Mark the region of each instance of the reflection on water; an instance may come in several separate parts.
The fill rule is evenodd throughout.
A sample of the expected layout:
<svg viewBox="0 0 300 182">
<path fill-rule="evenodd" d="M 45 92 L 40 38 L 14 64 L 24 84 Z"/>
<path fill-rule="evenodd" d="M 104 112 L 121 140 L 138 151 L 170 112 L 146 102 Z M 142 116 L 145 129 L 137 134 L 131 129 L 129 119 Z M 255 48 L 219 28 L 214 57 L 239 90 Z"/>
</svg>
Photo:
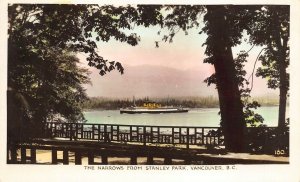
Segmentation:
<svg viewBox="0 0 300 182">
<path fill-rule="evenodd" d="M 110 124 L 116 124 L 139 125 L 174 126 L 193 126 L 218 127 L 220 122 L 220 117 L 218 114 L 220 108 L 203 108 L 199 109 L 193 109 L 186 113 L 176 113 L 154 114 L 122 114 L 117 110 L 104 110 L 88 111 L 84 113 L 85 116 L 89 123 Z M 278 111 L 278 107 L 262 107 L 257 110 L 257 113 L 261 114 L 265 120 L 264 123 L 269 126 L 277 126 Z"/>
</svg>

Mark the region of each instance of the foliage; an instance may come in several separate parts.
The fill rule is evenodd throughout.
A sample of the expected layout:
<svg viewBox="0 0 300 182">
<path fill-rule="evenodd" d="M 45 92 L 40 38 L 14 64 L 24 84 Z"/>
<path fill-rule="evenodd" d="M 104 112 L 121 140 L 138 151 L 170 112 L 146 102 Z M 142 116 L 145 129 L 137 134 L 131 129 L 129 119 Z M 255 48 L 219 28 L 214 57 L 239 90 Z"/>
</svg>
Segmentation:
<svg viewBox="0 0 300 182">
<path fill-rule="evenodd" d="M 279 96 L 280 100 L 279 108 L 278 127 L 285 127 L 287 97 L 289 88 L 289 74 L 287 71 L 289 64 L 289 32 L 290 28 L 289 17 L 289 6 L 285 5 L 279 6 L 271 5 L 269 6 L 257 6 L 256 11 L 249 11 L 250 15 L 254 15 L 252 19 L 248 23 L 248 28 L 249 27 L 247 31 L 250 36 L 250 42 L 256 45 L 265 46 L 263 55 L 260 56 L 259 59 L 261 61 L 262 67 L 258 68 L 257 71 L 256 76 L 260 76 L 268 80 L 268 87 L 274 89 L 279 88 L 280 93 Z"/>
<path fill-rule="evenodd" d="M 241 32 L 242 28 L 239 27 L 239 19 L 234 18 L 238 11 L 244 11 L 243 8 L 228 6 L 216 6 L 212 5 L 204 6 L 199 6 L 167 6 L 167 11 L 171 12 L 162 20 L 166 23 L 163 25 L 169 29 L 169 34 L 162 37 L 162 41 L 167 41 L 172 42 L 175 34 L 181 30 L 183 30 L 187 36 L 189 27 L 198 27 L 201 20 L 199 17 L 204 14 L 204 22 L 205 26 L 202 28 L 202 32 L 206 33 L 208 37 L 203 45 L 205 45 L 206 49 L 205 54 L 209 57 L 204 60 L 205 63 L 209 63 L 214 65 L 216 74 L 208 80 L 216 81 L 216 85 L 218 90 L 220 104 L 221 116 L 223 122 L 226 147 L 233 151 L 239 151 L 243 150 L 243 142 L 245 125 L 243 116 L 242 105 L 238 88 L 238 84 L 235 75 L 236 74 L 232 55 L 231 47 L 240 43 L 240 39 L 242 36 Z M 159 47 L 158 42 L 156 42 L 156 47 Z M 231 131 L 235 128 L 235 132 Z"/>
<path fill-rule="evenodd" d="M 85 91 L 81 84 L 90 82 L 88 76 L 89 72 L 85 69 L 78 67 L 77 64 L 79 61 L 74 55 L 53 50 L 52 54 L 48 55 L 47 59 L 42 59 L 37 55 L 32 54 L 28 60 L 24 60 L 18 55 L 14 56 L 14 61 L 17 65 L 9 65 L 9 92 L 11 92 L 8 96 L 8 110 L 23 110 L 23 116 L 15 113 L 8 114 L 8 125 L 10 130 L 15 130 L 17 126 L 10 128 L 10 126 L 14 126 L 13 122 L 20 122 L 19 120 L 23 121 L 23 123 L 18 123 L 25 126 L 23 133 L 21 134 L 29 134 L 32 136 L 30 137 L 39 135 L 38 131 L 40 131 L 41 123 L 55 118 L 62 119 L 73 122 L 85 120 L 81 112 L 82 108 L 81 105 L 87 98 Z M 26 101 L 26 106 L 24 109 L 24 104 L 17 106 L 12 104 Z M 19 51 L 16 49 L 11 49 L 8 51 Z"/>
<path fill-rule="evenodd" d="M 235 68 L 237 71 L 237 76 L 241 94 L 241 97 L 243 105 L 244 114 L 245 122 L 246 122 L 248 126 L 258 126 L 263 123 L 264 120 L 262 116 L 254 112 L 253 109 L 256 109 L 261 106 L 257 101 L 252 99 L 250 93 L 251 93 L 251 89 L 249 87 L 249 81 L 245 78 L 246 74 L 246 72 L 244 69 L 244 65 L 247 61 L 248 53 L 244 51 L 241 51 L 235 59 Z"/>
<path fill-rule="evenodd" d="M 290 121 L 286 120 L 285 126 L 283 129 L 277 128 L 273 128 L 265 127 L 265 125 L 261 125 L 258 127 L 254 127 L 248 128 L 248 135 L 247 139 L 248 147 L 249 152 L 253 153 L 262 154 L 278 155 L 279 154 L 275 154 L 276 150 L 283 151 L 282 155 L 288 156 L 289 154 L 289 122 Z"/>
<path fill-rule="evenodd" d="M 75 53 L 80 52 L 87 54 L 88 65 L 97 68 L 101 76 L 115 69 L 117 69 L 121 74 L 125 71 L 120 63 L 112 60 L 108 61 L 99 55 L 96 41 L 108 41 L 112 38 L 121 42 L 124 42 L 134 46 L 138 43 L 139 39 L 138 35 L 134 33 L 129 34 L 124 31 L 132 28 L 133 21 L 139 24 L 147 26 L 152 23 L 159 21 L 159 17 L 149 18 L 142 13 L 149 14 L 152 10 L 151 6 L 144 8 L 137 9 L 130 6 L 122 6 L 116 7 L 109 5 L 104 6 L 92 5 L 66 5 L 44 4 L 10 4 L 8 7 L 8 68 L 8 133 L 9 140 L 19 140 L 31 137 L 38 136 L 43 123 L 56 117 L 62 120 L 71 122 L 84 121 L 81 105 L 87 99 L 85 91 L 81 85 L 89 82 L 88 71 L 77 66 L 79 60 L 75 57 Z M 151 13 L 155 16 L 155 10 Z M 25 137 L 24 134 L 31 135 Z"/>
<path fill-rule="evenodd" d="M 247 61 L 248 53 L 245 51 L 241 51 L 234 60 L 234 64 L 235 78 L 239 87 L 239 90 L 242 102 L 244 118 L 246 123 L 251 126 L 256 126 L 263 122 L 262 116 L 254 112 L 252 109 L 255 109 L 261 105 L 256 101 L 251 100 L 250 92 L 252 91 L 248 87 L 249 83 L 247 79 L 245 78 L 246 72 L 244 69 L 244 65 Z M 227 28 L 224 31 L 228 32 L 227 43 L 228 43 L 227 47 L 232 47 L 237 45 L 241 43 L 242 34 L 244 29 L 247 28 L 244 21 L 242 21 L 247 11 L 246 7 L 228 6 L 226 9 L 226 19 L 228 24 L 223 26 Z M 213 39 L 208 37 L 206 44 L 208 45 L 205 53 L 210 56 L 203 61 L 208 63 L 213 64 L 216 59 L 214 56 L 220 54 L 217 52 L 212 52 L 216 49 L 210 45 L 218 46 L 218 39 Z M 204 80 L 209 85 L 213 84 L 217 84 L 216 73 Z M 214 28 L 209 28 L 209 21 L 207 21 L 206 25 L 203 29 L 204 32 L 208 32 Z"/>
<path fill-rule="evenodd" d="M 248 124 L 252 126 L 255 126 L 263 122 L 263 118 L 259 115 L 254 113 L 251 109 L 255 109 L 260 106 L 256 101 L 250 101 L 250 93 L 251 89 L 247 88 L 248 82 L 244 77 L 246 73 L 243 69 L 243 63 L 246 62 L 246 57 L 248 56 L 245 52 L 238 55 L 233 64 L 232 61 L 232 53 L 231 48 L 241 43 L 244 29 L 245 30 L 251 31 L 252 20 L 257 21 L 256 17 L 259 12 L 257 11 L 261 6 L 236 6 L 228 5 L 224 6 L 201 6 L 171 7 L 172 13 L 166 17 L 164 21 L 168 23 L 164 25 L 169 28 L 170 32 L 168 36 L 164 36 L 162 40 L 172 42 L 174 36 L 180 29 L 186 32 L 188 25 L 199 25 L 197 18 L 199 14 L 204 14 L 204 21 L 205 25 L 200 33 L 206 33 L 208 37 L 203 45 L 205 45 L 206 49 L 205 53 L 208 57 L 203 62 L 215 65 L 216 72 L 204 81 L 209 85 L 215 83 L 219 94 L 221 114 L 223 124 L 226 136 L 228 143 L 228 137 L 232 137 L 232 132 L 229 132 L 230 128 L 238 128 L 243 131 L 243 127 L 236 126 L 243 120 Z M 234 117 L 230 118 L 229 109 L 230 108 Z M 244 108 L 244 112 L 241 118 L 241 108 L 242 106 Z M 251 37 L 251 41 L 254 41 L 253 37 Z M 231 140 L 236 140 L 234 136 Z M 158 42 L 156 42 L 156 46 L 158 47 Z M 258 36 L 257 36 L 255 38 L 262 38 Z M 256 23 L 260 24 L 261 22 Z"/>
<path fill-rule="evenodd" d="M 187 34 L 188 36 L 188 31 L 193 28 L 198 28 L 201 22 L 201 17 L 204 12 L 205 14 L 205 7 L 201 5 L 166 5 L 161 8 L 160 13 L 161 11 L 162 17 L 161 30 L 158 31 L 159 36 L 160 35 L 163 29 L 167 27 L 167 33 L 162 35 L 162 37 L 161 41 L 156 41 L 156 47 L 159 47 L 159 43 L 162 42 L 167 42 L 172 43 L 175 36 L 179 31 L 184 31 L 186 36 Z"/>
<path fill-rule="evenodd" d="M 287 6 L 262 6 L 255 11 L 255 16 L 249 24 L 248 32 L 250 35 L 250 42 L 256 45 L 266 46 L 266 50 L 260 58 L 259 58 L 261 62 L 263 67 L 259 67 L 256 75 L 264 78 L 268 78 L 268 87 L 274 89 L 279 87 L 279 71 L 281 66 L 288 67 L 289 63 L 289 7 Z M 284 60 L 283 64 L 280 64 L 280 56 L 284 56 Z M 286 81 L 287 79 L 287 84 L 289 78 L 287 73 Z M 288 85 L 285 86 L 288 87 Z"/>
<path fill-rule="evenodd" d="M 135 34 L 126 35 L 122 30 L 131 28 L 132 19 L 137 19 L 135 9 L 129 6 L 127 7 L 122 7 L 90 5 L 65 5 L 21 4 L 13 4 L 9 6 L 9 40 L 14 39 L 30 52 L 34 51 L 42 56 L 46 55 L 49 46 L 62 49 L 68 49 L 74 52 L 83 52 L 88 54 L 87 60 L 90 66 L 96 67 L 101 75 L 102 75 L 116 68 L 123 74 L 124 69 L 119 62 L 106 60 L 97 54 L 97 46 L 94 40 L 101 41 L 108 41 L 112 38 L 122 42 L 125 42 L 131 45 L 136 45 L 140 38 Z M 92 37 L 94 32 L 96 32 L 96 36 Z"/>
<path fill-rule="evenodd" d="M 226 18 L 225 19 L 224 24 L 219 26 L 224 28 L 223 31 L 227 36 L 226 38 L 227 48 L 228 49 L 235 46 L 240 44 L 241 42 L 242 35 L 244 28 L 245 25 L 240 20 L 246 10 L 245 10 L 244 6 L 224 6 L 223 8 L 224 10 L 222 16 Z M 221 15 L 211 13 L 207 13 L 204 17 L 205 26 L 200 33 L 204 33 L 208 34 L 208 37 L 203 45 L 207 45 L 206 49 L 205 54 L 210 56 L 203 61 L 206 63 L 214 64 L 215 59 L 214 55 L 219 55 L 219 52 L 215 52 L 218 48 L 218 47 L 222 45 L 218 44 L 219 40 L 210 35 L 217 34 L 219 30 L 214 27 L 215 25 L 211 23 L 210 19 L 215 19 L 216 17 Z M 221 9 L 221 6 L 217 7 L 211 7 L 218 11 Z"/>
</svg>

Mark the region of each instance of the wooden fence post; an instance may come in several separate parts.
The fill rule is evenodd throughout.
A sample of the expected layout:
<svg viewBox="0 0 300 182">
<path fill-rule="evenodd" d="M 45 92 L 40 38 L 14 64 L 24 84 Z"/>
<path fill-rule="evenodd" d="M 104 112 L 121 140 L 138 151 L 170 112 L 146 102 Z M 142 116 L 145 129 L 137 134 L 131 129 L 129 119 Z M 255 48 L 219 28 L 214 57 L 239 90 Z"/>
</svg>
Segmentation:
<svg viewBox="0 0 300 182">
<path fill-rule="evenodd" d="M 205 140 L 204 137 L 204 128 L 202 128 L 201 139 L 202 137 L 202 143 L 200 144 L 204 145 L 205 142 L 203 141 Z"/>
<path fill-rule="evenodd" d="M 67 149 L 64 149 L 63 152 L 63 163 L 64 165 L 68 165 L 69 163 L 69 153 Z"/>
<path fill-rule="evenodd" d="M 147 158 L 147 165 L 153 165 L 154 163 L 153 156 L 150 156 L 150 154 Z"/>
<path fill-rule="evenodd" d="M 132 126 L 130 126 L 130 140 L 129 140 L 131 143 L 132 139 Z"/>
<path fill-rule="evenodd" d="M 30 156 L 31 160 L 31 164 L 36 164 L 36 148 L 31 148 L 30 152 L 31 158 Z"/>
<path fill-rule="evenodd" d="M 164 164 L 169 165 L 173 164 L 172 163 L 172 159 L 169 157 L 165 157 L 164 162 Z"/>
<path fill-rule="evenodd" d="M 81 155 L 81 151 L 75 151 L 75 165 L 81 165 L 82 163 Z"/>
<path fill-rule="evenodd" d="M 174 145 L 174 139 L 175 135 L 174 131 L 174 127 L 172 127 L 172 145 Z"/>
<path fill-rule="evenodd" d="M 78 123 L 76 123 L 76 135 L 75 140 L 79 139 L 78 138 Z"/>
<path fill-rule="evenodd" d="M 52 149 L 52 164 L 57 164 L 57 150 L 56 149 Z"/>
<path fill-rule="evenodd" d="M 158 139 L 157 140 L 159 144 L 161 140 L 160 139 L 160 127 L 157 127 L 157 137 Z"/>
<path fill-rule="evenodd" d="M 130 164 L 133 165 L 137 165 L 137 156 L 133 155 L 134 156 L 131 156 Z"/>
<path fill-rule="evenodd" d="M 108 163 L 108 158 L 106 154 L 102 154 L 101 157 L 102 163 L 103 165 L 107 165 Z"/>
<path fill-rule="evenodd" d="M 146 145 L 146 128 L 147 127 L 143 126 L 143 143 L 145 147 Z"/>
<path fill-rule="evenodd" d="M 89 151 L 88 154 L 88 163 L 89 165 L 93 165 L 94 163 L 94 153 L 91 151 Z"/>
<path fill-rule="evenodd" d="M 73 127 L 72 123 L 69 123 L 70 129 L 70 140 L 71 142 L 74 136 L 72 135 L 74 135 L 73 132 Z"/>
<path fill-rule="evenodd" d="M 187 141 L 186 148 L 189 149 L 189 139 L 190 141 L 189 132 L 189 128 L 187 128 Z"/>
<path fill-rule="evenodd" d="M 16 164 L 17 162 L 17 149 L 15 145 L 12 145 L 11 148 L 11 163 Z"/>
<path fill-rule="evenodd" d="M 105 143 L 108 142 L 108 136 L 107 129 L 107 125 L 104 125 L 104 141 Z"/>
<path fill-rule="evenodd" d="M 117 125 L 117 140 L 119 143 L 119 125 Z"/>
<path fill-rule="evenodd" d="M 27 157 L 26 152 L 26 148 L 23 146 L 21 146 L 21 162 L 22 164 L 26 164 L 26 159 Z"/>
</svg>

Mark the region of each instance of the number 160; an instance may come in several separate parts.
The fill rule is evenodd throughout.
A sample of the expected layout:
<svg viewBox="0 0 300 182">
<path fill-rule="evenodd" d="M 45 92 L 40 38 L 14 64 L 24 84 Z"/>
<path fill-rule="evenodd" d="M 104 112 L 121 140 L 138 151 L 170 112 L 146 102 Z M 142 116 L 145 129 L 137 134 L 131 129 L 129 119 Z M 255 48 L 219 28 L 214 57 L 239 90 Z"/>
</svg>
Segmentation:
<svg viewBox="0 0 300 182">
<path fill-rule="evenodd" d="M 285 154 L 285 151 L 283 150 L 276 150 L 274 151 L 275 155 L 281 155 Z"/>
</svg>

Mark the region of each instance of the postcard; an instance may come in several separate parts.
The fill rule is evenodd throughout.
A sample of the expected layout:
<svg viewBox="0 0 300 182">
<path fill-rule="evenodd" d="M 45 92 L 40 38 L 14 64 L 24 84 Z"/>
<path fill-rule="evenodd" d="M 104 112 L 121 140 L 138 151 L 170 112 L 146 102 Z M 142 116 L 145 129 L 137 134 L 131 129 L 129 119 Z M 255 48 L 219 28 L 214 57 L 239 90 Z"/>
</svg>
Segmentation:
<svg viewBox="0 0 300 182">
<path fill-rule="evenodd" d="M 163 181 L 205 180 L 216 181 L 299 181 L 299 148 L 299 95 L 298 72 L 299 26 L 298 22 L 300 6 L 299 2 L 255 2 L 247 3 L 239 1 L 221 2 L 196 2 L 192 1 L 156 2 L 86 2 L 60 1 L 28 2 L 7 1 L 1 3 L 1 23 L 4 27 L 1 31 L 1 53 L 3 60 L 1 71 L 1 131 L 3 135 L 1 142 L 1 172 L 0 181 L 65 181 L 98 180 Z"/>
</svg>

